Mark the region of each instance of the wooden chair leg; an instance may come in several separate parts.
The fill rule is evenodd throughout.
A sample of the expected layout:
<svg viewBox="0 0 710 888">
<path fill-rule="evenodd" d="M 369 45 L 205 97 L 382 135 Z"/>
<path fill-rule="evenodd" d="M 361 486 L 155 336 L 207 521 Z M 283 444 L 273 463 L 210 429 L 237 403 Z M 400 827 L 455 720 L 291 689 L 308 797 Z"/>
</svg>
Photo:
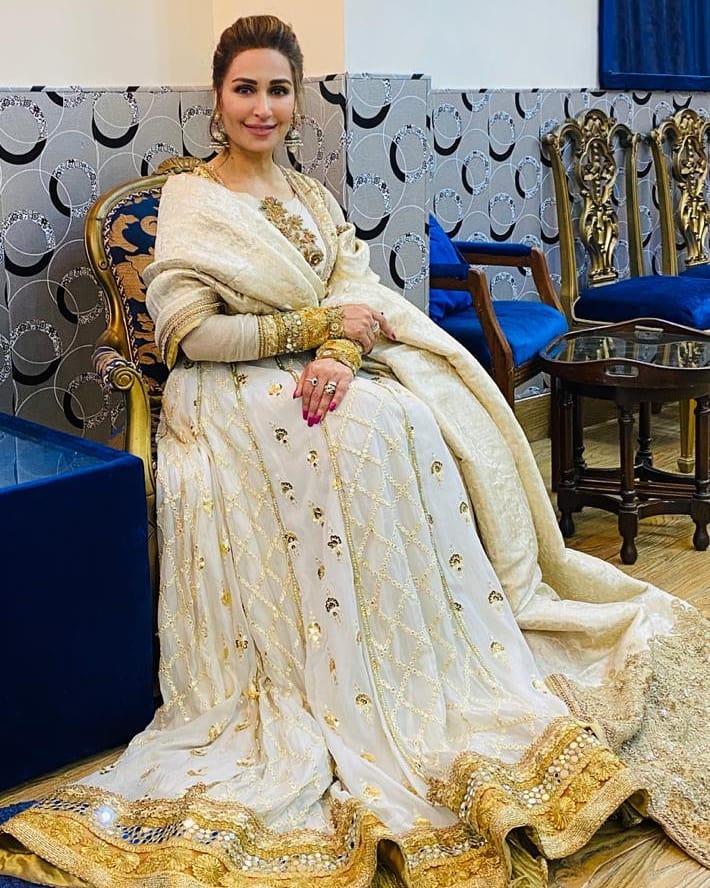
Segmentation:
<svg viewBox="0 0 710 888">
<path fill-rule="evenodd" d="M 695 464 L 694 453 L 695 423 L 695 416 L 694 412 L 695 402 L 687 400 L 679 402 L 680 436 L 680 454 L 678 460 L 678 467 L 680 472 L 687 474 L 693 473 Z"/>
</svg>

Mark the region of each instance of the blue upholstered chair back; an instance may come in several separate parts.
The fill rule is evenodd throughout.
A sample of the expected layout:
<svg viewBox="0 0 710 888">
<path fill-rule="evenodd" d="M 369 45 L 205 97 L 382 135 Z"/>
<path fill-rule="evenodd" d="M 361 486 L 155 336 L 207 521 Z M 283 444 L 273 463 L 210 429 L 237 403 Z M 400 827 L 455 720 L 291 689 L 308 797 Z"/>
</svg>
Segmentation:
<svg viewBox="0 0 710 888">
<path fill-rule="evenodd" d="M 129 357 L 140 370 L 152 398 L 160 398 L 169 371 L 162 360 L 154 340 L 154 324 L 145 307 L 146 287 L 142 276 L 145 269 L 153 260 L 160 192 L 160 188 L 154 187 L 146 190 L 138 190 L 116 203 L 106 215 L 103 228 L 103 243 L 109 269 L 114 279 L 118 296 L 123 309 L 123 317 L 131 352 Z"/>
</svg>

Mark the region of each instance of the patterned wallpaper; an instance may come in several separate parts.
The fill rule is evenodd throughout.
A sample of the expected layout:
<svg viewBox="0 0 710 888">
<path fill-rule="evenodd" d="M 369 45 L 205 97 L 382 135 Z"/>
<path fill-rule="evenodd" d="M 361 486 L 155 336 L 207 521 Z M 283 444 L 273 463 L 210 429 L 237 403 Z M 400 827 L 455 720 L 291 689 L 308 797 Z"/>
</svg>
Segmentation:
<svg viewBox="0 0 710 888">
<path fill-rule="evenodd" d="M 457 236 L 523 240 L 544 247 L 554 276 L 560 271 L 551 172 L 540 150 L 540 135 L 588 107 L 600 106 L 642 133 L 679 108 L 689 105 L 706 114 L 708 95 L 629 94 L 582 91 L 432 91 L 426 76 L 339 75 L 308 80 L 303 125 L 304 146 L 290 162 L 328 185 L 371 248 L 373 267 L 385 282 L 404 292 L 418 307 L 425 308 L 427 295 L 427 208 L 432 207 L 448 232 Z M 124 90 L 71 89 L 0 90 L 0 410 L 98 440 L 109 440 L 122 426 L 122 403 L 101 387 L 91 367 L 92 346 L 105 325 L 106 301 L 88 266 L 83 244 L 84 217 L 95 196 L 123 181 L 151 172 L 167 156 L 182 154 L 209 157 L 208 121 L 211 104 L 210 90 L 131 87 Z M 639 161 L 648 267 L 660 267 L 660 248 L 649 153 L 644 147 Z M 504 269 L 490 275 L 495 298 L 535 298 L 526 275 Z"/>
<path fill-rule="evenodd" d="M 32 90 L 0 93 L 0 256 L 4 289 L 0 301 L 0 409 L 63 430 L 106 441 L 121 423 L 121 400 L 102 389 L 92 369 L 90 357 L 95 340 L 106 325 L 106 301 L 89 268 L 83 244 L 83 221 L 94 198 L 117 183 L 151 172 L 165 157 L 188 152 L 201 156 L 210 152 L 206 131 L 212 96 L 205 90 L 175 92 L 168 89 L 140 89 L 89 91 L 76 88 L 65 90 Z"/>
<path fill-rule="evenodd" d="M 559 244 L 552 172 L 541 148 L 541 136 L 591 107 L 602 109 L 637 132 L 644 133 L 678 110 L 689 106 L 708 116 L 709 94 L 622 93 L 578 90 L 456 92 L 437 90 L 430 95 L 432 140 L 436 161 L 431 193 L 433 210 L 449 234 L 464 239 L 517 240 L 543 247 L 554 280 L 559 283 Z M 638 164 L 645 263 L 647 271 L 660 271 L 660 229 L 650 148 L 641 144 Z M 536 298 L 530 277 L 518 271 L 500 270 L 489 274 L 493 298 Z M 620 213 L 620 238 L 617 261 L 624 274 L 628 274 L 629 256 L 621 185 L 617 190 Z M 577 255 L 581 275 L 586 268 L 581 247 Z"/>
<path fill-rule="evenodd" d="M 429 80 L 416 77 L 383 77 L 372 75 L 351 76 L 347 80 L 348 119 L 347 198 L 348 217 L 357 227 L 360 236 L 370 243 L 373 268 L 385 282 L 402 292 L 415 304 L 425 310 L 427 302 L 428 254 L 426 230 L 429 185 L 434 171 L 434 158 L 427 130 Z"/>
</svg>

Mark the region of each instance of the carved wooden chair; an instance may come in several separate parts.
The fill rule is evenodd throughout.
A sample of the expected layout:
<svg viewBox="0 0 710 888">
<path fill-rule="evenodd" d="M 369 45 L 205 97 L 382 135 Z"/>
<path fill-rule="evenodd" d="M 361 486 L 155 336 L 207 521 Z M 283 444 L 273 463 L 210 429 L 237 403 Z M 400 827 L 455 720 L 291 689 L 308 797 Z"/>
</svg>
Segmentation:
<svg viewBox="0 0 710 888">
<path fill-rule="evenodd" d="M 570 119 L 543 139 L 551 160 L 560 238 L 561 296 L 564 309 L 573 325 L 614 323 L 641 317 L 656 318 L 699 329 L 710 327 L 710 287 L 707 282 L 671 275 L 649 275 L 644 273 L 636 163 L 640 136 L 598 109 L 591 109 L 576 119 Z M 621 171 L 617 156 L 620 151 L 623 157 L 624 181 L 631 276 L 623 280 L 615 263 L 619 236 L 619 218 L 613 192 Z M 687 473 L 693 469 L 691 406 L 685 402 L 681 406 L 681 450 L 678 467 Z M 587 255 L 586 281 L 581 280 L 577 261 L 576 234 Z M 640 415 L 640 437 L 648 437 L 650 420 L 647 404 Z M 571 194 L 577 197 L 582 209 L 578 216 L 573 214 Z M 566 159 L 569 148 L 571 152 L 571 166 L 568 173 Z"/>
<path fill-rule="evenodd" d="M 679 274 L 678 249 L 684 250 L 684 268 L 679 275 L 710 280 L 710 252 L 708 248 L 708 236 L 710 232 L 710 209 L 706 195 L 708 175 L 708 141 L 710 137 L 710 121 L 691 109 L 682 109 L 656 127 L 649 135 L 658 188 L 662 244 L 662 264 L 663 274 Z M 676 231 L 680 236 L 680 244 L 676 244 Z"/>
<path fill-rule="evenodd" d="M 161 164 L 157 173 L 119 185 L 100 197 L 88 213 L 85 224 L 85 244 L 89 261 L 108 299 L 109 325 L 99 339 L 94 354 L 94 364 L 104 383 L 126 396 L 124 448 L 143 460 L 149 528 L 149 555 L 153 588 L 157 593 L 158 573 L 158 554 L 155 511 L 155 433 L 160 412 L 162 392 L 168 373 L 155 344 L 153 323 L 145 307 L 146 287 L 142 278 L 143 269 L 152 261 L 157 224 L 157 215 L 162 187 L 169 174 L 191 169 L 198 161 L 192 158 L 173 158 Z"/>
<path fill-rule="evenodd" d="M 520 243 L 503 244 L 474 241 L 450 241 L 434 216 L 430 216 L 430 296 L 429 311 L 431 318 L 468 349 L 489 372 L 510 405 L 514 407 L 516 387 L 540 373 L 539 352 L 555 338 L 568 330 L 568 324 L 550 278 L 542 250 Z M 479 266 L 504 266 L 530 269 L 541 301 L 515 300 L 492 300 L 485 272 Z"/>
</svg>

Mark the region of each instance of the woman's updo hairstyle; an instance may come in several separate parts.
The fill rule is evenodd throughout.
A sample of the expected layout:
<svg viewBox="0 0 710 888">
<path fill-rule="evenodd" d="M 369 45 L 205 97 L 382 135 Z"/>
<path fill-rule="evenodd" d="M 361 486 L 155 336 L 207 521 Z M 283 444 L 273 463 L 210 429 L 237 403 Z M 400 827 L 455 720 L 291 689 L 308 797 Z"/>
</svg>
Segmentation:
<svg viewBox="0 0 710 888">
<path fill-rule="evenodd" d="M 301 102 L 303 82 L 303 56 L 296 35 L 290 26 L 274 15 L 253 15 L 239 18 L 223 32 L 213 55 L 212 76 L 213 87 L 218 101 L 227 72 L 233 60 L 239 53 L 253 49 L 271 49 L 279 52 L 288 59 L 291 70 L 297 108 Z M 215 118 L 216 110 L 210 122 L 210 130 L 213 138 L 219 138 L 219 127 Z"/>
</svg>

